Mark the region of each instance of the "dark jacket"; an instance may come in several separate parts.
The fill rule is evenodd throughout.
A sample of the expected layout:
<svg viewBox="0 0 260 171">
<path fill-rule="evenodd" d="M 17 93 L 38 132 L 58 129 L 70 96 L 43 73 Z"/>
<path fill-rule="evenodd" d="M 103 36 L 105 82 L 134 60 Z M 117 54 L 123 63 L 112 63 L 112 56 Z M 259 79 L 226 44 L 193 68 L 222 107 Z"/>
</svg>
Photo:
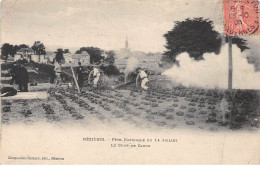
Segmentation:
<svg viewBox="0 0 260 171">
<path fill-rule="evenodd" d="M 24 67 L 18 67 L 16 71 L 17 71 L 16 74 L 15 78 L 15 82 L 18 84 L 24 84 L 29 82 L 29 75 L 27 69 Z"/>
<path fill-rule="evenodd" d="M 17 94 L 17 90 L 11 87 L 3 87 L 1 90 L 1 96 L 4 97 L 9 96 L 13 96 Z"/>
<path fill-rule="evenodd" d="M 17 71 L 17 66 L 14 65 L 11 69 L 10 72 L 11 76 L 15 76 Z"/>
<path fill-rule="evenodd" d="M 17 66 L 15 65 L 11 68 L 10 73 L 12 77 L 10 84 L 12 85 L 15 81 L 16 78 Z"/>
<path fill-rule="evenodd" d="M 76 71 L 78 78 L 79 79 L 83 79 L 83 68 L 84 67 L 81 66 L 77 67 Z"/>
</svg>

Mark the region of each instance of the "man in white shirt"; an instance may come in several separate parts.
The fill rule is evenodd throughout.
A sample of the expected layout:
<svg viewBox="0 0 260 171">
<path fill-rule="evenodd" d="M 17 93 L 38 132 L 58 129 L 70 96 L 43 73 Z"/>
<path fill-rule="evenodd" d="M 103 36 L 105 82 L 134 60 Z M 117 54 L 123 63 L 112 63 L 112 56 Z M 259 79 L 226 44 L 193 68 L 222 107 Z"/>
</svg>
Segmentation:
<svg viewBox="0 0 260 171">
<path fill-rule="evenodd" d="M 146 83 L 149 81 L 147 75 L 145 71 L 140 68 L 137 68 L 138 73 L 137 78 L 137 80 L 139 76 L 141 80 L 141 88 L 145 90 L 147 90 L 149 87 L 146 86 Z"/>
<path fill-rule="evenodd" d="M 98 82 L 100 78 L 100 71 L 96 68 L 94 66 L 92 72 L 93 70 L 93 78 L 94 76 L 93 85 L 95 87 L 97 87 Z"/>
<path fill-rule="evenodd" d="M 56 88 L 57 85 L 60 86 L 62 81 L 61 76 L 62 68 L 61 67 L 61 63 L 56 62 L 55 64 L 55 68 L 54 69 L 56 77 L 55 86 Z"/>
</svg>

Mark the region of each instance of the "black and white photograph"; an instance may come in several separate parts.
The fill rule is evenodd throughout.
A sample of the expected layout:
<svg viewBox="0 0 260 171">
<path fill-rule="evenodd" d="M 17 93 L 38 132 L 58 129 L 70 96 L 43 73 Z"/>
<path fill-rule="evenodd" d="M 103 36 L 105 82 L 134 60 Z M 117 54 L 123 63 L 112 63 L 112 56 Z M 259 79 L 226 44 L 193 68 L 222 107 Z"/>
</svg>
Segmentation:
<svg viewBox="0 0 260 171">
<path fill-rule="evenodd" d="M 1 95 L 0 164 L 183 164 L 259 164 L 260 160 L 260 48 L 259 13 L 259 1 L 252 0 L 108 0 L 3 0 L 1 4 L 1 45 Z"/>
</svg>

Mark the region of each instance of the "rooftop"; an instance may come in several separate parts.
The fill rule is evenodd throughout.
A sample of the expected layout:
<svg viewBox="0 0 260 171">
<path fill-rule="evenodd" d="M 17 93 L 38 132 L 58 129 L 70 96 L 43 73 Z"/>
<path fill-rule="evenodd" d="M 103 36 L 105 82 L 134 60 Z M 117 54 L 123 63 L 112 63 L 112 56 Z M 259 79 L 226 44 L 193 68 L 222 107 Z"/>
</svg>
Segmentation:
<svg viewBox="0 0 260 171">
<path fill-rule="evenodd" d="M 86 56 L 90 56 L 86 51 L 82 51 L 82 53 L 81 54 Z"/>
<path fill-rule="evenodd" d="M 33 49 L 31 48 L 22 48 L 16 52 L 25 53 L 27 52 L 28 53 L 34 53 Z"/>
</svg>

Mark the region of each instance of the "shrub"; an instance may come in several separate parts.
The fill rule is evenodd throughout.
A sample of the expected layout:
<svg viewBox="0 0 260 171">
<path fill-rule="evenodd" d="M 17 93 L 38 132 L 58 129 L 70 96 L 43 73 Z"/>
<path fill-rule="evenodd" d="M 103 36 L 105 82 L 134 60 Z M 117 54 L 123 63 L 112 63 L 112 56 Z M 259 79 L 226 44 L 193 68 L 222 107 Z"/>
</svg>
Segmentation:
<svg viewBox="0 0 260 171">
<path fill-rule="evenodd" d="M 100 69 L 104 72 L 104 74 L 108 76 L 113 76 L 121 74 L 120 73 L 116 66 L 112 65 L 106 65 L 108 66 L 103 65 L 99 67 L 101 68 Z"/>
</svg>

